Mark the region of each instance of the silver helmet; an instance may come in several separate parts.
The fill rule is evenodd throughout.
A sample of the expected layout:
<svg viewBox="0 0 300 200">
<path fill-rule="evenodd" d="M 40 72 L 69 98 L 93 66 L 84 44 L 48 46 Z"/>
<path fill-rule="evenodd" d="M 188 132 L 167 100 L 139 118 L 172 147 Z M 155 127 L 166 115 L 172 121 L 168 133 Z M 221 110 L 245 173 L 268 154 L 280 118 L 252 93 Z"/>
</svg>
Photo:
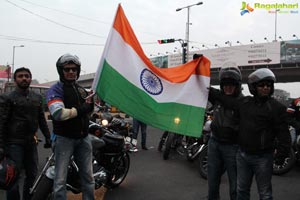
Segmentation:
<svg viewBox="0 0 300 200">
<path fill-rule="evenodd" d="M 68 53 L 66 54 L 65 54 L 60 57 L 59 58 L 56 63 L 57 70 L 59 74 L 61 82 L 62 81 L 64 81 L 63 68 L 65 64 L 67 64 L 72 63 L 76 65 L 78 69 L 77 72 L 77 79 L 79 78 L 81 69 L 81 63 L 79 59 L 76 55 L 72 55 Z"/>
<path fill-rule="evenodd" d="M 276 80 L 276 78 L 274 74 L 270 69 L 266 68 L 260 68 L 262 69 L 258 69 L 250 74 L 248 77 L 248 81 L 247 82 L 249 90 L 251 94 L 256 95 L 257 93 L 256 88 L 256 84 L 262 81 L 270 81 L 272 84 L 271 88 L 271 92 L 270 95 L 272 95 L 274 91 L 274 83 Z"/>
</svg>

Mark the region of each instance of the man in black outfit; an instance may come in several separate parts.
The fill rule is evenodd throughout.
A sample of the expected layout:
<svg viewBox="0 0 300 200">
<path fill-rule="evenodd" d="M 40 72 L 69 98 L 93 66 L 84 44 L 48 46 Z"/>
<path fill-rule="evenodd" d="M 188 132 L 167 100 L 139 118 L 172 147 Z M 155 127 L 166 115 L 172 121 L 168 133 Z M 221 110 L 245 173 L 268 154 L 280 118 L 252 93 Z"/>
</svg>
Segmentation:
<svg viewBox="0 0 300 200">
<path fill-rule="evenodd" d="M 277 155 L 275 161 L 276 164 L 281 165 L 285 160 L 290 150 L 291 140 L 288 128 L 286 107 L 273 98 L 272 95 L 274 91 L 274 83 L 276 80 L 275 76 L 272 71 L 266 68 L 262 68 L 255 71 L 248 76 L 248 83 L 249 91 L 254 96 L 246 96 L 238 100 L 221 94 L 218 90 L 211 88 L 210 91 L 210 96 L 223 102 L 225 106 L 233 108 L 238 115 L 240 128 L 239 129 L 238 141 L 239 149 L 237 155 L 237 200 L 249 200 L 251 187 L 253 176 L 255 176 L 260 199 L 273 200 L 271 178 L 272 180 L 274 143 L 276 138 L 278 143 L 277 150 Z"/>
<path fill-rule="evenodd" d="M 23 193 L 23 200 L 30 200 L 29 190 L 32 186 L 38 171 L 38 162 L 37 139 L 36 135 L 38 128 L 40 128 L 45 138 L 46 142 L 44 146 L 46 148 L 50 148 L 50 134 L 45 117 L 44 113 L 42 96 L 28 89 L 32 79 L 32 75 L 29 69 L 23 67 L 17 69 L 14 74 L 14 81 L 17 88 L 13 91 L 0 96 L 0 161 L 6 155 L 16 162 L 17 167 L 20 172 L 23 168 L 25 171 L 25 179 Z M 18 180 L 7 193 L 7 200 L 20 200 L 19 187 Z"/>
</svg>

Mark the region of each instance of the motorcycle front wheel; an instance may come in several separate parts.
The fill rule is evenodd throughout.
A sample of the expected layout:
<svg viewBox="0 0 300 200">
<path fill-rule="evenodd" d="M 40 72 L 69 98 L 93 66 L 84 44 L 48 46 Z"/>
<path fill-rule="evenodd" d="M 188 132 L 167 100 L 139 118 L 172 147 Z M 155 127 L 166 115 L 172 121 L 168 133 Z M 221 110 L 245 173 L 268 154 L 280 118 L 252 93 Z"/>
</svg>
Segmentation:
<svg viewBox="0 0 300 200">
<path fill-rule="evenodd" d="M 53 184 L 53 180 L 49 178 L 45 175 L 43 175 L 33 194 L 32 199 L 33 200 L 50 200 L 54 199 L 52 197 Z"/>
<path fill-rule="evenodd" d="M 175 134 L 173 133 L 169 133 L 167 138 L 165 142 L 165 147 L 163 153 L 163 159 L 166 160 L 170 157 L 169 156 L 173 143 L 175 139 Z"/>
<path fill-rule="evenodd" d="M 126 152 L 121 158 L 118 162 L 115 163 L 115 168 L 112 173 L 111 177 L 108 181 L 106 185 L 110 188 L 115 188 L 117 187 L 123 182 L 127 175 L 130 165 L 130 158 L 128 153 Z"/>
<path fill-rule="evenodd" d="M 199 155 L 198 159 L 199 167 L 199 172 L 201 176 L 205 179 L 207 179 L 207 175 L 208 163 L 208 146 L 206 145 L 202 150 Z"/>
<path fill-rule="evenodd" d="M 276 165 L 274 161 L 273 165 L 273 175 L 282 175 L 288 172 L 293 168 L 294 164 L 296 161 L 295 153 L 293 149 L 291 147 L 290 151 L 289 156 L 286 158 L 284 163 L 282 164 L 284 165 Z"/>
</svg>

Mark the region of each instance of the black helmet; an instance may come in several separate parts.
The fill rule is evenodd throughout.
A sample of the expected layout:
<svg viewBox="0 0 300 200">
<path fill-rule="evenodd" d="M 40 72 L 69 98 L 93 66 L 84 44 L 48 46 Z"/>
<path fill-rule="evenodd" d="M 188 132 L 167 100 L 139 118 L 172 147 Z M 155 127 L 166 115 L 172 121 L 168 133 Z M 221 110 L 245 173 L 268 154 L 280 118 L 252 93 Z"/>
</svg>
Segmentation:
<svg viewBox="0 0 300 200">
<path fill-rule="evenodd" d="M 81 63 L 79 59 L 76 55 L 72 55 L 67 53 L 68 54 L 65 54 L 60 57 L 59 58 L 56 63 L 57 70 L 59 74 L 61 82 L 62 81 L 64 81 L 63 66 L 66 64 L 72 63 L 76 65 L 78 69 L 77 72 L 77 79 L 79 78 L 81 69 Z"/>
<path fill-rule="evenodd" d="M 18 178 L 18 171 L 16 165 L 14 161 L 6 157 L 3 157 L 5 158 L 1 161 L 0 162 L 0 189 L 4 189 L 6 190 L 11 188 Z"/>
<path fill-rule="evenodd" d="M 262 81 L 268 81 L 272 83 L 270 95 L 272 95 L 274 91 L 274 83 L 276 80 L 276 78 L 274 74 L 270 69 L 266 68 L 261 68 L 251 73 L 248 77 L 248 87 L 251 94 L 256 95 L 257 91 L 256 90 L 256 84 Z"/>
<path fill-rule="evenodd" d="M 223 93 L 223 86 L 227 83 L 231 83 L 235 85 L 236 85 L 236 89 L 234 95 L 234 96 L 238 96 L 241 92 L 241 88 L 242 76 L 240 71 L 238 67 L 222 67 L 220 70 L 219 74 L 220 88 Z"/>
</svg>

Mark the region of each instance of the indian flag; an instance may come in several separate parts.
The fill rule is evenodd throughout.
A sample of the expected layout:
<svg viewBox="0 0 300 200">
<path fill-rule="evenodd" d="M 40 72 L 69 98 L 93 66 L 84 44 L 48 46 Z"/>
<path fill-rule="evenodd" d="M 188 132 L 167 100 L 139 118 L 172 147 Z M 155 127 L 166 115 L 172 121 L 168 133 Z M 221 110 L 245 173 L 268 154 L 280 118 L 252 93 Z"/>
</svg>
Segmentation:
<svg viewBox="0 0 300 200">
<path fill-rule="evenodd" d="M 185 135 L 197 137 L 201 135 L 204 117 L 208 96 L 208 88 L 210 84 L 210 61 L 203 56 L 183 65 L 171 68 L 159 68 L 153 65 L 144 53 L 125 15 L 121 6 L 119 4 L 113 25 L 107 40 L 106 44 L 93 84 L 93 89 L 101 99 L 110 104 L 118 107 L 119 109 L 133 117 L 151 126 Z"/>
</svg>

